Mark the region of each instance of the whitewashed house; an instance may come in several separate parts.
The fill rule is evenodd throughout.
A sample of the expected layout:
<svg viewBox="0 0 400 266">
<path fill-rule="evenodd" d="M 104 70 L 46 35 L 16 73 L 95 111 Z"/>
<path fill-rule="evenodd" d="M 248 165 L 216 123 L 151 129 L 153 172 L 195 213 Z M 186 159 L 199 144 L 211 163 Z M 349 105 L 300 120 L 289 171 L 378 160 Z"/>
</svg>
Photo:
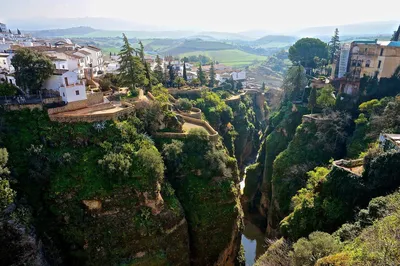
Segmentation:
<svg viewBox="0 0 400 266">
<path fill-rule="evenodd" d="M 246 79 L 246 73 L 245 71 L 235 72 L 235 71 L 230 74 L 233 80 L 236 81 L 245 81 Z"/>
<path fill-rule="evenodd" d="M 42 89 L 52 90 L 58 92 L 62 98 L 63 101 L 67 103 L 72 102 L 83 100 L 87 99 L 85 83 L 81 80 L 78 79 L 78 75 L 76 72 L 65 70 L 56 70 L 52 76 L 43 84 Z"/>
<path fill-rule="evenodd" d="M 0 73 L 1 71 L 5 71 L 9 73 L 15 72 L 14 71 L 14 69 L 12 65 L 11 64 L 11 59 L 12 55 L 8 53 L 0 53 Z"/>
<path fill-rule="evenodd" d="M 104 71 L 104 62 L 103 55 L 101 49 L 98 48 L 93 46 L 87 46 L 77 51 L 80 52 L 86 52 L 90 58 L 89 68 L 90 67 L 91 67 L 93 72 L 93 75 L 96 76 L 100 73 L 97 72 L 102 71 Z"/>
</svg>

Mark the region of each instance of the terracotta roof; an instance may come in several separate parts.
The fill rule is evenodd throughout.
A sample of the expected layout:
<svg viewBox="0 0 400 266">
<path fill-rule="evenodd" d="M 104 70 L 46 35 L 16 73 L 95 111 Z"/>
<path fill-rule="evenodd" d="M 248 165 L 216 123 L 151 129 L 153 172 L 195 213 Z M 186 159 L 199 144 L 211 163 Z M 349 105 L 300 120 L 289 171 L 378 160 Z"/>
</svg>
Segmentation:
<svg viewBox="0 0 400 266">
<path fill-rule="evenodd" d="M 65 73 L 69 71 L 70 70 L 62 69 L 56 69 L 53 71 L 53 75 L 63 75 Z"/>
<path fill-rule="evenodd" d="M 91 45 L 87 46 L 87 48 L 95 51 L 100 51 L 102 50 L 94 46 L 89 46 Z"/>
<path fill-rule="evenodd" d="M 78 52 L 85 55 L 89 55 L 92 54 L 84 50 L 79 50 L 76 52 Z"/>
<path fill-rule="evenodd" d="M 80 58 L 78 59 L 83 58 L 85 57 L 80 55 L 74 54 L 77 52 L 75 51 L 66 51 L 63 53 L 67 55 L 75 58 Z"/>
</svg>

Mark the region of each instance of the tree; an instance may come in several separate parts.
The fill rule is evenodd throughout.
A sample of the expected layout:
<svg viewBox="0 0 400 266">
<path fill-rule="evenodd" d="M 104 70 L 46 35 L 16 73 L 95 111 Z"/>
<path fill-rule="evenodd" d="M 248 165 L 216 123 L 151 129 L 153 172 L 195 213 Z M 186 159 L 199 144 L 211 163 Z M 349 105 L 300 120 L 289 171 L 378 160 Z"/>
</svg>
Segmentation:
<svg viewBox="0 0 400 266">
<path fill-rule="evenodd" d="M 204 71 L 202 70 L 202 66 L 203 65 L 199 64 L 199 67 L 197 72 L 198 78 L 200 82 L 201 87 L 202 86 L 206 84 L 206 77 Z"/>
<path fill-rule="evenodd" d="M 266 86 L 264 81 L 262 84 L 261 90 L 264 92 L 266 90 Z"/>
<path fill-rule="evenodd" d="M 12 84 L 6 82 L 4 83 L 0 83 L 0 96 L 12 96 L 16 95 L 17 91 L 17 87 Z"/>
<path fill-rule="evenodd" d="M 237 87 L 236 85 L 237 90 L 239 90 L 243 89 L 243 83 L 240 81 L 237 82 Z"/>
<path fill-rule="evenodd" d="M 315 107 L 317 103 L 317 93 L 316 88 L 312 88 L 309 96 L 308 103 L 308 107 L 309 107 L 311 111 L 311 115 L 312 114 Z"/>
<path fill-rule="evenodd" d="M 315 265 L 316 261 L 319 259 L 339 251 L 340 249 L 340 242 L 328 233 L 320 232 L 317 231 L 310 234 L 308 238 L 300 238 L 293 246 L 293 252 L 290 252 L 290 256 L 292 257 L 292 261 L 294 266 L 311 266 Z"/>
<path fill-rule="evenodd" d="M 12 34 L 11 30 L 9 28 L 9 33 Z"/>
<path fill-rule="evenodd" d="M 121 85 L 129 87 L 131 90 L 135 91 L 137 86 L 143 85 L 147 82 L 146 79 L 144 67 L 139 57 L 134 55 L 135 51 L 129 42 L 125 34 L 123 34 L 123 41 L 124 43 L 119 54 L 120 59 L 119 63 L 120 65 L 119 72 L 119 77 Z"/>
<path fill-rule="evenodd" d="M 144 48 L 143 44 L 140 40 L 139 45 L 140 46 L 139 51 L 140 58 L 142 62 L 142 63 L 144 66 L 146 78 L 148 81 L 147 86 L 149 91 L 150 90 L 151 90 L 152 83 L 151 82 L 152 79 L 151 76 L 150 68 L 148 64 L 145 59 Z"/>
<path fill-rule="evenodd" d="M 185 80 L 181 77 L 176 77 L 174 81 L 174 82 L 177 86 L 179 90 L 180 88 L 180 87 L 185 85 L 186 84 Z"/>
<path fill-rule="evenodd" d="M 186 59 L 185 61 L 186 56 L 183 61 L 183 78 L 186 82 L 187 81 L 187 77 L 186 64 Z"/>
<path fill-rule="evenodd" d="M 6 149 L 2 148 L 0 150 L 0 213 L 12 202 L 15 196 L 15 192 L 10 188 L 9 182 L 7 178 L 10 173 L 6 165 L 8 161 L 8 154 Z"/>
<path fill-rule="evenodd" d="M 171 62 L 169 62 L 168 67 L 169 82 L 171 86 L 174 82 L 176 77 L 176 73 L 174 68 L 171 64 Z"/>
<path fill-rule="evenodd" d="M 181 98 L 180 100 L 179 98 L 176 104 L 177 108 L 180 110 L 186 111 L 190 111 L 191 110 L 193 106 L 189 99 L 185 98 Z"/>
<path fill-rule="evenodd" d="M 329 43 L 329 58 L 331 65 L 335 59 L 338 55 L 340 49 L 340 45 L 339 32 L 338 28 L 336 28 L 333 36 L 332 37 L 330 42 Z"/>
<path fill-rule="evenodd" d="M 22 48 L 17 50 L 14 56 L 11 60 L 11 62 L 15 69 L 15 76 L 17 83 L 24 91 L 28 92 L 30 91 L 34 93 L 40 92 L 43 83 L 52 75 L 54 70 L 54 66 L 51 60 L 45 55 L 35 51 L 26 48 Z"/>
<path fill-rule="evenodd" d="M 215 81 L 216 72 L 215 74 L 214 62 L 211 62 L 209 74 L 209 87 L 212 88 L 214 87 L 215 83 L 216 79 Z"/>
<path fill-rule="evenodd" d="M 20 35 L 21 35 L 21 32 L 18 28 L 17 30 L 17 34 Z"/>
<path fill-rule="evenodd" d="M 336 102 L 336 100 L 334 96 L 333 95 L 334 89 L 332 85 L 328 85 L 324 87 L 319 91 L 317 99 L 317 104 L 320 106 L 324 109 L 326 109 L 334 106 Z"/>
<path fill-rule="evenodd" d="M 296 66 L 294 66 L 290 67 L 285 76 L 283 83 L 283 87 L 286 99 L 291 101 L 295 100 L 301 96 L 307 83 L 307 79 L 306 77 L 304 68 L 300 65 Z"/>
<path fill-rule="evenodd" d="M 200 80 L 198 78 L 194 78 L 191 82 L 191 85 L 197 87 L 200 85 Z"/>
<path fill-rule="evenodd" d="M 158 82 L 163 83 L 165 82 L 164 77 L 163 71 L 162 62 L 159 56 L 157 54 L 156 59 L 156 65 L 153 72 L 154 74 L 154 75 L 158 81 Z"/>
<path fill-rule="evenodd" d="M 110 90 L 111 85 L 111 81 L 108 79 L 104 78 L 100 80 L 99 83 L 101 91 L 106 91 Z"/>
<path fill-rule="evenodd" d="M 314 61 L 314 57 L 318 57 L 321 59 L 328 59 L 328 52 L 327 45 L 319 39 L 315 38 L 303 38 L 299 40 L 289 48 L 289 58 L 294 64 L 298 62 L 305 68 L 315 68 L 316 66 Z"/>
</svg>

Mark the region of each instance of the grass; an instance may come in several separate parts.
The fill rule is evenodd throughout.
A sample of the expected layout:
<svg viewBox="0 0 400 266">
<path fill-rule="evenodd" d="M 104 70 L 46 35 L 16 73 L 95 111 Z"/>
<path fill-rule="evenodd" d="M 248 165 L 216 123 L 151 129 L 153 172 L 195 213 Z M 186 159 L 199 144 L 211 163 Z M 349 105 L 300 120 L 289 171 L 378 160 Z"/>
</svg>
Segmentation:
<svg viewBox="0 0 400 266">
<path fill-rule="evenodd" d="M 258 55 L 251 54 L 237 49 L 233 49 L 229 50 L 206 51 L 199 51 L 180 54 L 179 55 L 182 59 L 184 56 L 199 55 L 204 55 L 209 57 L 221 63 L 226 65 L 235 67 L 248 65 L 253 64 L 255 60 L 262 61 L 267 60 L 267 57 Z"/>
</svg>

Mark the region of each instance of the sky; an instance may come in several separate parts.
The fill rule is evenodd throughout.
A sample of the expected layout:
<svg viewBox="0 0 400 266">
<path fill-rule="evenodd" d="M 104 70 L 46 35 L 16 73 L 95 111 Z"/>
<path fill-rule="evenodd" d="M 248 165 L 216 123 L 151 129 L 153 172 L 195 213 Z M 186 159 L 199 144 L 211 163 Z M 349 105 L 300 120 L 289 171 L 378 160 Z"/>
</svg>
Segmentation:
<svg viewBox="0 0 400 266">
<path fill-rule="evenodd" d="M 210 0 L 191 1 L 187 0 L 68 0 L 61 1 L 51 0 L 0 0 L 0 21 L 7 22 L 24 19 L 65 18 L 90 17 L 110 18 L 130 21 L 129 28 L 134 24 L 151 26 L 156 29 L 217 31 L 236 32 L 251 30 L 265 30 L 273 32 L 288 31 L 309 27 L 350 24 L 363 22 L 378 21 L 399 20 L 400 0 L 385 0 L 385 8 L 368 4 L 368 0 L 338 0 L 332 1 L 310 0 Z"/>
</svg>

